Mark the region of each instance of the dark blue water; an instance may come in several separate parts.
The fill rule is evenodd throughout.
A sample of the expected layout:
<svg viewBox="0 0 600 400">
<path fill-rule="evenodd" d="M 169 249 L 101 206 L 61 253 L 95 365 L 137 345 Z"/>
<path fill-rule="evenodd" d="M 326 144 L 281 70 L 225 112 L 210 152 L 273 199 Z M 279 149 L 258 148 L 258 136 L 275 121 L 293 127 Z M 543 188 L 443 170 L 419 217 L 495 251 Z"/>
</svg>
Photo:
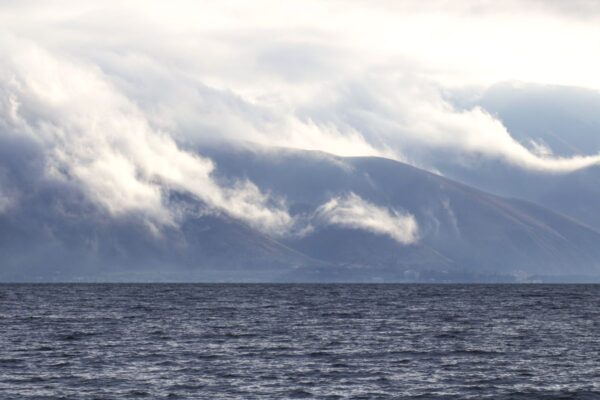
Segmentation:
<svg viewBox="0 0 600 400">
<path fill-rule="evenodd" d="M 108 399 L 153 398 L 196 399 L 314 398 L 525 399 L 600 398 L 600 286 L 554 285 L 194 285 L 67 284 L 63 285 L 0 285 L 0 399 Z"/>
</svg>

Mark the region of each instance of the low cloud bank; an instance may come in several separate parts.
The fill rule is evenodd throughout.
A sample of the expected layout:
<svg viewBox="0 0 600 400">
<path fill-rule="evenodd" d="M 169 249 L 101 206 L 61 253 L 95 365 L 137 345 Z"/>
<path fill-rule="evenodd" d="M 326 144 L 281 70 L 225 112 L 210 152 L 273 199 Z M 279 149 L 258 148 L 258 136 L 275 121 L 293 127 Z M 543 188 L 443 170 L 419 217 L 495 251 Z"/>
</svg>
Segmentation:
<svg viewBox="0 0 600 400">
<path fill-rule="evenodd" d="M 16 40 L 2 43 L 2 52 L 8 56 L 0 62 L 0 135 L 24 136 L 37 143 L 44 155 L 46 163 L 45 173 L 52 178 L 78 182 L 90 199 L 116 215 L 128 212 L 141 212 L 156 224 L 176 224 L 177 214 L 165 205 L 163 190 L 173 189 L 191 194 L 212 208 L 226 213 L 264 231 L 271 233 L 284 232 L 291 221 L 283 203 L 264 194 L 252 182 L 242 181 L 228 187 L 222 187 L 211 177 L 214 167 L 210 160 L 180 149 L 170 135 L 153 127 L 139 108 L 105 79 L 101 71 L 96 68 L 55 56 L 31 43 Z M 7 207 L 7 195 L 2 195 L 3 208 Z"/>
<path fill-rule="evenodd" d="M 159 2 L 76 2 L 65 0 L 56 5 L 14 1 L 2 6 L 3 98 L 9 114 L 16 112 L 29 123 L 42 112 L 45 125 L 36 128 L 55 131 L 50 137 L 63 142 L 53 147 L 82 146 L 85 140 L 56 132 L 90 129 L 152 131 L 152 140 L 136 153 L 163 152 L 162 159 L 173 149 L 158 150 L 162 142 L 183 143 L 215 138 L 324 151 L 344 156 L 379 155 L 434 169 L 438 154 L 455 156 L 457 162 L 470 157 L 494 158 L 530 170 L 564 173 L 600 163 L 600 155 L 559 157 L 531 150 L 516 141 L 497 118 L 479 108 L 457 109 L 444 99 L 444 93 L 462 85 L 488 85 L 500 79 L 526 79 L 545 71 L 549 80 L 563 82 L 565 70 L 553 58 L 567 59 L 555 46 L 559 44 L 568 52 L 574 48 L 569 41 L 581 43 L 572 57 L 582 57 L 589 72 L 590 85 L 595 83 L 598 58 L 591 59 L 584 46 L 593 45 L 593 34 L 582 35 L 582 26 L 596 33 L 598 24 L 575 18 L 566 9 L 586 9 L 582 3 L 570 8 L 536 2 L 480 5 L 468 0 L 442 8 L 417 2 L 385 2 L 375 6 L 362 2 L 295 2 L 286 6 L 267 0 L 251 6 L 233 2 L 228 5 L 175 1 L 167 6 Z M 99 196 L 121 186 L 111 168 L 122 170 L 133 168 L 116 155 L 103 154 L 94 166 L 88 161 L 86 169 L 107 176 L 104 186 L 93 189 Z M 160 204 L 160 192 L 134 178 L 130 190 L 120 196 L 122 205 L 143 201 L 156 210 Z M 200 181 L 210 174 L 210 163 L 197 158 L 192 162 L 179 155 L 174 170 L 187 170 L 191 164 L 197 164 Z M 136 164 L 140 171 L 124 173 L 121 180 L 136 175 L 157 175 L 145 161 Z M 532 25 L 544 35 L 560 38 L 551 47 L 541 47 Z M 511 20 L 513 29 L 506 38 L 505 20 L 517 7 L 527 18 Z M 527 57 L 533 45 L 541 55 L 539 65 Z M 76 151 L 63 151 L 65 157 L 84 157 Z M 564 13 L 571 15 L 559 24 L 555 19 Z M 412 38 L 408 41 L 388 41 L 389 37 Z M 90 171 L 79 170 L 72 173 L 82 178 Z M 443 10 L 443 21 L 434 10 Z M 172 175 L 161 179 L 178 180 Z"/>
</svg>

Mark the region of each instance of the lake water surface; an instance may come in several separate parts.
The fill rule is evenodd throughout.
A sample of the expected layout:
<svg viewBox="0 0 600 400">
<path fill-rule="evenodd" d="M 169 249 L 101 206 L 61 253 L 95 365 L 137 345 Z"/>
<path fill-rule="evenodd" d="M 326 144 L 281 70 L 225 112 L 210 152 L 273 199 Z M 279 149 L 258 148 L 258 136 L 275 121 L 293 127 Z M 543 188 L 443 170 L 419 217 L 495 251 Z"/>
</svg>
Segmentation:
<svg viewBox="0 0 600 400">
<path fill-rule="evenodd" d="M 163 399 L 257 399 L 270 398 L 369 399 L 373 398 L 442 399 L 600 399 L 600 285 L 349 285 L 117 284 L 1 284 L 0 289 L 0 399 Z"/>
</svg>

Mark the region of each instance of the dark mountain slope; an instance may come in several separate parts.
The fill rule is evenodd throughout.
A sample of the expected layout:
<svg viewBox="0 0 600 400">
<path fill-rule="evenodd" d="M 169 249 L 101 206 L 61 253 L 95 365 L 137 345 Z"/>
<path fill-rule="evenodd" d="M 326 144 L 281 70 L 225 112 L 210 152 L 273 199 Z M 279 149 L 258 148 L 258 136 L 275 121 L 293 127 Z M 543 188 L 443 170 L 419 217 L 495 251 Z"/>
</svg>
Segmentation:
<svg viewBox="0 0 600 400">
<path fill-rule="evenodd" d="M 210 156 L 217 165 L 216 179 L 226 182 L 248 178 L 265 192 L 284 198 L 297 222 L 294 230 L 284 237 L 271 237 L 221 213 L 206 212 L 206 207 L 188 196 L 165 188 L 170 206 L 191 210 L 177 227 L 163 227 L 157 231 L 148 228 L 148 221 L 141 215 L 111 216 L 92 204 L 73 185 L 34 178 L 43 174 L 28 173 L 25 180 L 7 164 L 4 168 L 4 182 L 22 185 L 18 204 L 0 213 L 0 281 L 95 281 L 476 281 L 547 280 L 600 281 L 600 232 L 533 203 L 495 196 L 420 169 L 383 158 L 341 158 L 318 152 L 214 146 L 205 146 L 200 153 Z M 398 215 L 412 214 L 418 226 L 417 241 L 411 244 L 402 243 L 388 232 L 363 225 L 339 223 L 323 217 L 323 205 L 335 199 L 360 199 L 359 207 L 368 204 L 381 211 L 378 218 L 393 218 Z M 379 221 L 384 227 L 388 220 Z"/>
<path fill-rule="evenodd" d="M 314 231 L 304 237 L 287 239 L 287 244 L 308 255 L 331 262 L 366 266 L 395 267 L 397 276 L 411 276 L 427 270 L 426 277 L 431 275 L 451 277 L 465 273 L 477 276 L 544 277 L 551 280 L 561 276 L 595 276 L 600 269 L 600 233 L 570 218 L 528 202 L 495 196 L 428 172 L 390 160 L 378 158 L 339 158 L 316 152 L 278 151 L 226 150 L 213 148 L 206 151 L 215 159 L 221 172 L 228 176 L 244 176 L 254 181 L 263 189 L 286 197 L 292 209 L 299 215 L 310 213 L 332 197 L 353 193 L 370 202 L 383 207 L 411 213 L 418 221 L 421 238 L 417 245 L 402 245 L 385 236 L 359 230 L 316 224 Z"/>
<path fill-rule="evenodd" d="M 159 232 L 153 232 L 142 217 L 134 215 L 111 217 L 76 195 L 72 188 L 61 187 L 42 191 L 21 204 L 18 209 L 0 216 L 0 281 L 249 281 L 268 281 L 276 279 L 299 265 L 322 265 L 317 261 L 309 258 L 246 225 L 221 214 L 201 214 L 189 217 L 177 227 L 161 227 Z"/>
</svg>

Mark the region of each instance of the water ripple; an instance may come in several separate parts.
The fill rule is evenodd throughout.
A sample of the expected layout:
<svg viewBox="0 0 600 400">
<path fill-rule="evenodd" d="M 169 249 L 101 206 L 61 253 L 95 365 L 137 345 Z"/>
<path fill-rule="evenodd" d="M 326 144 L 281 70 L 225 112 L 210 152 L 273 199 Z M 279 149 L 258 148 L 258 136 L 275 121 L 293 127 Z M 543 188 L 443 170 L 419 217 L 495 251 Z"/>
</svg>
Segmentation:
<svg viewBox="0 0 600 400">
<path fill-rule="evenodd" d="M 407 398 L 422 399 L 599 399 L 600 391 L 600 286 L 588 285 L 187 285 L 127 285 L 14 285 L 0 285 L 0 399 L 14 399 L 191 399 L 256 399 L 260 398 L 337 399 Z"/>
</svg>

